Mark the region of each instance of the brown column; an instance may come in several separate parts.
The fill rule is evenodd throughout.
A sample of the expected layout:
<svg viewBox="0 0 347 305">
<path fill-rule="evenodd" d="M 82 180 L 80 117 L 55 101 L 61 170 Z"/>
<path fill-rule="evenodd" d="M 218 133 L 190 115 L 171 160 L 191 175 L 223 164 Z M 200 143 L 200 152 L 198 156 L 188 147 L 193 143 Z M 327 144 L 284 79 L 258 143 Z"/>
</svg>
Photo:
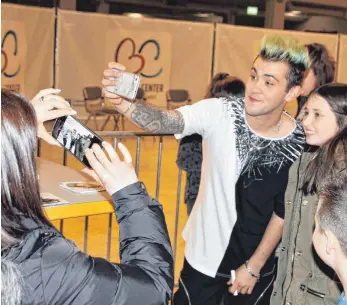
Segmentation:
<svg viewBox="0 0 347 305">
<path fill-rule="evenodd" d="M 100 0 L 100 2 L 97 8 L 97 12 L 100 13 L 109 14 L 109 3 L 105 3 L 107 2 L 104 0 Z"/>
<path fill-rule="evenodd" d="M 268 28 L 280 29 L 284 29 L 284 16 L 286 4 L 286 0 L 266 0 L 265 22 L 265 27 Z"/>
<path fill-rule="evenodd" d="M 60 5 L 58 6 L 62 9 L 69 10 L 76 10 L 77 8 L 77 0 L 60 0 Z"/>
</svg>

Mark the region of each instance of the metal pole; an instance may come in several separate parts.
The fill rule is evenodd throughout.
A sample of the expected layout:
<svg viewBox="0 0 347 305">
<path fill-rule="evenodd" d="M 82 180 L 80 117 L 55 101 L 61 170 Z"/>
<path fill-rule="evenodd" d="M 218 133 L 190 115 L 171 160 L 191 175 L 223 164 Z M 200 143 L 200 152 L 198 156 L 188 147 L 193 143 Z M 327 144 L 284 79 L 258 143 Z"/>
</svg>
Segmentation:
<svg viewBox="0 0 347 305">
<path fill-rule="evenodd" d="M 84 252 L 87 252 L 88 239 L 88 235 L 89 221 L 89 216 L 86 216 L 85 218 L 85 222 L 84 237 Z"/>
<path fill-rule="evenodd" d="M 117 148 L 117 139 L 115 136 L 113 139 L 113 144 L 115 151 Z"/>
<path fill-rule="evenodd" d="M 177 240 L 178 236 L 178 230 L 179 214 L 180 200 L 181 186 L 182 170 L 180 169 L 179 168 L 178 179 L 177 195 L 176 202 L 176 210 L 175 219 L 174 238 L 173 250 L 174 258 L 174 265 L 176 261 Z"/>
<path fill-rule="evenodd" d="M 41 155 L 41 141 L 38 137 L 37 146 L 37 157 L 40 157 Z"/>
<path fill-rule="evenodd" d="M 135 169 L 137 176 L 139 172 L 139 164 L 140 158 L 141 142 L 141 138 L 139 135 L 137 138 L 136 158 L 136 162 Z"/>
<path fill-rule="evenodd" d="M 57 33 L 58 29 L 58 3 L 59 1 L 57 0 L 55 4 L 54 11 L 54 31 L 53 50 L 53 67 L 52 72 L 53 70 L 53 88 L 55 88 L 56 84 L 56 74 L 57 56 L 58 37 Z"/>
<path fill-rule="evenodd" d="M 217 25 L 218 24 L 214 23 L 213 32 L 213 38 L 212 49 L 211 70 L 211 79 L 213 78 L 214 74 L 215 61 L 216 43 L 216 29 Z"/>
<path fill-rule="evenodd" d="M 156 188 L 156 200 L 158 200 L 159 196 L 160 183 L 161 171 L 162 152 L 163 148 L 163 138 L 164 137 L 160 136 L 159 144 L 158 155 L 157 171 Z"/>
<path fill-rule="evenodd" d="M 67 150 L 64 149 L 63 156 L 63 165 L 66 166 L 67 164 Z"/>
<path fill-rule="evenodd" d="M 64 219 L 62 219 L 60 220 L 59 229 L 60 233 L 63 234 L 64 224 Z"/>
<path fill-rule="evenodd" d="M 109 216 L 108 234 L 107 247 L 107 259 L 110 260 L 111 245 L 112 231 L 112 219 L 113 213 L 110 213 Z"/>
</svg>

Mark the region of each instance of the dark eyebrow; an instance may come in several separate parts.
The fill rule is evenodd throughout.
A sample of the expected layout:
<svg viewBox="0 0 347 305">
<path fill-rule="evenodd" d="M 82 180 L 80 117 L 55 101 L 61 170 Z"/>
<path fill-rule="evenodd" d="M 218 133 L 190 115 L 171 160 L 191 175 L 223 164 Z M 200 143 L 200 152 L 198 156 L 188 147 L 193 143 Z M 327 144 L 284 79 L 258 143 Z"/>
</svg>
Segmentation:
<svg viewBox="0 0 347 305">
<path fill-rule="evenodd" d="M 265 77 L 268 77 L 272 78 L 278 82 L 280 81 L 273 75 L 269 74 L 264 74 Z"/>
<path fill-rule="evenodd" d="M 269 74 L 264 74 L 265 77 L 270 77 L 277 81 L 279 84 L 279 80 L 273 75 Z M 251 70 L 252 71 L 256 73 L 258 73 L 256 68 L 254 67 L 252 67 Z"/>
</svg>

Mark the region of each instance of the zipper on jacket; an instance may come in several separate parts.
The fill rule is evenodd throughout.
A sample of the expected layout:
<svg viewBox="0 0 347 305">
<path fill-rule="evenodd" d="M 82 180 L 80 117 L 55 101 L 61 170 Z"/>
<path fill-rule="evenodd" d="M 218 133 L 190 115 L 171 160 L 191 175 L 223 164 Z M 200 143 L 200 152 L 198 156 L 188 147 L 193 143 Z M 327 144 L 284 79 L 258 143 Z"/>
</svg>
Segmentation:
<svg viewBox="0 0 347 305">
<path fill-rule="evenodd" d="M 304 291 L 307 290 L 307 294 L 308 293 L 317 297 L 323 299 L 325 298 L 326 294 L 319 292 L 308 287 L 302 284 L 300 286 L 300 290 Z"/>
<path fill-rule="evenodd" d="M 290 258 L 291 268 L 290 281 L 285 293 L 283 293 L 283 300 L 286 300 L 289 291 L 293 280 L 294 270 L 294 263 L 296 247 L 297 237 L 298 239 L 298 233 L 301 221 L 301 218 L 299 214 L 298 228 L 294 241 L 295 241 L 293 249 L 292 257 Z M 297 178 L 296 190 L 294 195 L 293 206 L 293 213 L 294 219 L 295 221 L 296 210 L 295 203 L 299 197 L 302 201 L 303 193 L 300 191 L 299 186 L 301 183 L 300 174 L 300 170 L 302 162 L 304 151 L 303 154 L 300 156 L 300 160 L 298 166 L 296 180 Z M 299 213 L 300 215 L 301 214 L 301 206 L 302 205 L 298 204 L 298 208 L 300 209 Z M 284 287 L 284 285 L 286 281 L 285 279 L 283 282 L 282 290 Z M 292 239 L 290 234 L 289 244 L 290 244 Z M 288 247 L 289 251 L 290 247 Z M 287 275 L 288 277 L 288 273 L 287 271 Z"/>
</svg>

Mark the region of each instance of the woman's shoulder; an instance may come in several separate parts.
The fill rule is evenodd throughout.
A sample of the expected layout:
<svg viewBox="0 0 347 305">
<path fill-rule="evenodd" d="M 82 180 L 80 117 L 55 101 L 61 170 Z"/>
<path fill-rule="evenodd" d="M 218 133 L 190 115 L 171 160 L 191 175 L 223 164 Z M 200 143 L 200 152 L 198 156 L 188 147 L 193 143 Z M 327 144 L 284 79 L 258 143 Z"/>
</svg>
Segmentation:
<svg viewBox="0 0 347 305">
<path fill-rule="evenodd" d="M 48 232 L 44 232 L 41 234 L 47 238 L 45 238 L 45 243 L 42 248 L 42 253 L 45 258 L 47 257 L 54 260 L 54 259 L 57 261 L 65 259 L 63 258 L 75 254 L 73 253 L 81 252 L 73 242 L 65 238 L 65 237 L 58 233 L 59 234 Z"/>
</svg>

